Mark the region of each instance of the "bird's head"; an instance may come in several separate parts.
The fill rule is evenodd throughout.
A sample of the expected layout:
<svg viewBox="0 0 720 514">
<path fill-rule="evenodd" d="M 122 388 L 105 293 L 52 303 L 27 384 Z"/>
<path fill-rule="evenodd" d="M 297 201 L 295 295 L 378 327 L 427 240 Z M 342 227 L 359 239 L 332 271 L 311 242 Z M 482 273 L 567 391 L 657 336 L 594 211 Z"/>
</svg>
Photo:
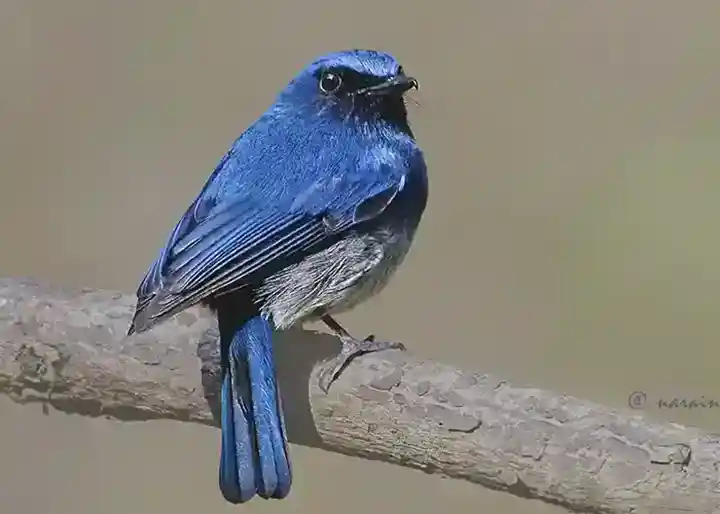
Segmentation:
<svg viewBox="0 0 720 514">
<path fill-rule="evenodd" d="M 352 119 L 362 122 L 386 122 L 409 133 L 404 95 L 409 90 L 418 88 L 417 80 L 406 75 L 402 67 L 392 55 L 374 50 L 350 50 L 328 54 L 316 59 L 294 78 L 280 96 L 279 101 L 297 108 L 308 109 L 314 114 L 334 117 L 342 122 Z"/>
</svg>

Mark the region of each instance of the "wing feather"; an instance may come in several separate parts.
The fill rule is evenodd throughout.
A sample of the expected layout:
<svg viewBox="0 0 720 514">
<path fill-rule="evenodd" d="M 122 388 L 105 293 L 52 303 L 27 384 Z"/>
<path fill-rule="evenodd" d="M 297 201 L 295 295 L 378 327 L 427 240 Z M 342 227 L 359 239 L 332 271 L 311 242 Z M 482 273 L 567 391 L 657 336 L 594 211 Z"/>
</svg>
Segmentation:
<svg viewBox="0 0 720 514">
<path fill-rule="evenodd" d="M 247 190 L 245 195 L 234 194 L 221 202 L 207 189 L 213 185 L 213 177 L 175 227 L 166 245 L 143 279 L 137 291 L 138 303 L 129 333 L 146 330 L 163 319 L 205 299 L 226 294 L 251 286 L 279 269 L 299 260 L 309 252 L 318 252 L 332 244 L 347 231 L 380 215 L 404 186 L 404 176 L 387 176 L 383 183 L 364 184 L 355 178 L 344 184 L 350 188 L 337 190 L 339 182 L 330 177 L 311 183 L 312 196 L 303 194 L 260 204 L 255 193 Z"/>
</svg>

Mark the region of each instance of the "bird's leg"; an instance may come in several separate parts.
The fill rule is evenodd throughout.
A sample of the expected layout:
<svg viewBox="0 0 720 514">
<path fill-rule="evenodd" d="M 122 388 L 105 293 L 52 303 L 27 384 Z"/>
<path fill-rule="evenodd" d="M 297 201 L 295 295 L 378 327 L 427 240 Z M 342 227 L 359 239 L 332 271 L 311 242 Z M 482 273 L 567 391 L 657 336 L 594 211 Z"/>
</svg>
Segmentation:
<svg viewBox="0 0 720 514">
<path fill-rule="evenodd" d="M 319 377 L 319 387 L 327 394 L 330 386 L 336 379 L 353 358 L 360 355 L 385 350 L 392 349 L 405 350 L 405 346 L 398 342 L 376 341 L 374 335 L 369 336 L 363 340 L 359 340 L 350 335 L 342 326 L 329 315 L 325 314 L 321 319 L 342 342 L 342 348 L 340 354 L 326 364 Z"/>
</svg>

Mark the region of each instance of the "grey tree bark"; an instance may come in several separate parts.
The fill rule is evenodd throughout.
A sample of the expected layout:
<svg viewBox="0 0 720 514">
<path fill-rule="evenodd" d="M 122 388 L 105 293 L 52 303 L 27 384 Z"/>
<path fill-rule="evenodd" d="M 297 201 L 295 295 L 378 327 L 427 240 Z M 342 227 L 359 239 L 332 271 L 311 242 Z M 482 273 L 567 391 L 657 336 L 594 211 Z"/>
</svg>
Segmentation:
<svg viewBox="0 0 720 514">
<path fill-rule="evenodd" d="M 611 513 L 720 512 L 720 438 L 690 427 L 650 421 L 633 412 L 624 412 L 544 390 L 514 386 L 492 375 L 470 372 L 413 356 L 410 352 L 389 351 L 356 358 L 324 396 L 316 384 L 321 361 L 337 352 L 340 346 L 331 336 L 295 329 L 278 335 L 275 351 L 290 442 L 403 465 L 562 505 L 573 511 Z M 218 373 L 217 331 L 213 317 L 201 308 L 190 309 L 147 333 L 125 338 L 135 300 L 132 296 L 101 290 L 60 287 L 13 278 L 0 280 L 0 391 L 18 402 L 44 402 L 62 411 L 130 420 L 165 418 L 217 425 Z"/>
</svg>

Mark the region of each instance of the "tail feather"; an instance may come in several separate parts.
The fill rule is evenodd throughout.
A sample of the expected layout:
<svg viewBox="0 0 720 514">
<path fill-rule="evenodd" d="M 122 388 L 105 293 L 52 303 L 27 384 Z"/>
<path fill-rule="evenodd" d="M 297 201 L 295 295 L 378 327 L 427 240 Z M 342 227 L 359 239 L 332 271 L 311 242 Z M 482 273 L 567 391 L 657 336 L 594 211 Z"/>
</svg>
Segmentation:
<svg viewBox="0 0 720 514">
<path fill-rule="evenodd" d="M 254 456 L 256 452 L 253 434 L 254 429 L 252 415 L 245 403 L 241 401 L 242 395 L 235 394 L 233 390 L 236 386 L 235 371 L 225 370 L 222 384 L 221 401 L 221 448 L 219 478 L 220 489 L 225 499 L 231 503 L 242 503 L 251 499 L 256 493 Z"/>
<path fill-rule="evenodd" d="M 283 498 L 288 495 L 292 481 L 286 435 L 272 352 L 272 332 L 269 322 L 260 316 L 255 316 L 233 332 L 227 353 L 227 365 L 224 373 L 221 399 L 222 407 L 222 437 L 220 467 L 220 488 L 225 499 L 232 503 L 246 502 L 256 494 L 264 498 Z"/>
</svg>

